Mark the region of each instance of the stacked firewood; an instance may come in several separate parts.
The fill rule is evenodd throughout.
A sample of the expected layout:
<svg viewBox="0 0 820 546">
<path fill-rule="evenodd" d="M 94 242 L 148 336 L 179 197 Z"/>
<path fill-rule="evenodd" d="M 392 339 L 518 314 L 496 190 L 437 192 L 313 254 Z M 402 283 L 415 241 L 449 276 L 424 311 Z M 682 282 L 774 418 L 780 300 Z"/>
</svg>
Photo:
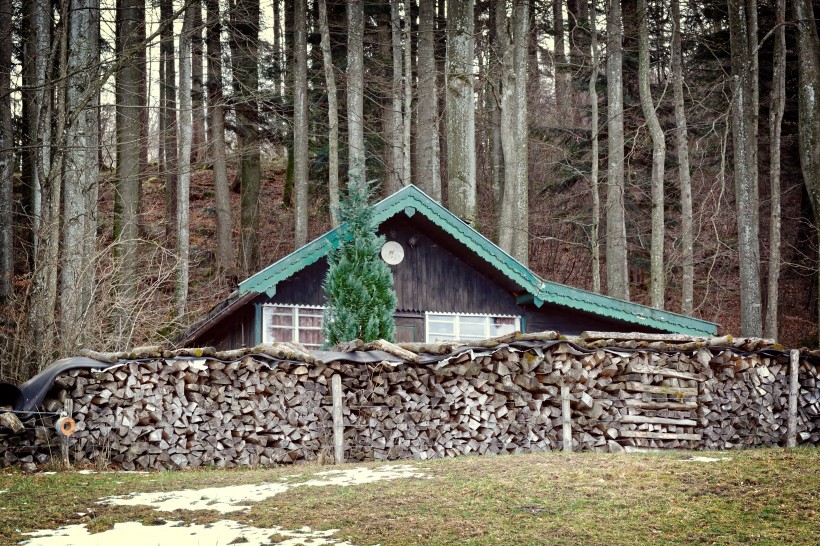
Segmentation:
<svg viewBox="0 0 820 546">
<path fill-rule="evenodd" d="M 787 425 L 789 358 L 787 352 L 760 351 L 759 343 L 720 338 L 721 344 L 692 338 L 626 340 L 590 333 L 585 338 L 493 341 L 470 347 L 396 346 L 381 343 L 368 348 L 397 357 L 373 364 L 359 364 L 338 360 L 327 363 L 298 348 L 271 347 L 224 354 L 206 350 L 113 356 L 97 370 L 72 370 L 58 377 L 42 409 L 46 412 L 60 412 L 65 399 L 73 399 L 77 431 L 69 438 L 70 454 L 75 463 L 109 463 L 127 470 L 290 463 L 331 459 L 333 436 L 331 377 L 341 376 L 345 453 L 348 460 L 425 459 L 470 454 L 499 454 L 563 449 L 610 451 L 652 448 L 717 449 L 761 445 L 784 445 Z M 820 444 L 819 366 L 805 360 L 800 365 L 797 423 L 798 443 Z M 43 464 L 58 445 L 52 428 L 30 428 L 22 434 L 0 435 L 1 463 Z"/>
</svg>

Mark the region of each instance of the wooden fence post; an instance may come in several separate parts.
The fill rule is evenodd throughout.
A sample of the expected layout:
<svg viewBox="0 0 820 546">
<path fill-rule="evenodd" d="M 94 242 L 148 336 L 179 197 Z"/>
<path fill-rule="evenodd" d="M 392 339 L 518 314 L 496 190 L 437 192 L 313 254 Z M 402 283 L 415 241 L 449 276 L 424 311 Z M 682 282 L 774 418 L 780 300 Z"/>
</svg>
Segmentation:
<svg viewBox="0 0 820 546">
<path fill-rule="evenodd" d="M 799 389 L 798 375 L 799 365 L 799 351 L 793 348 L 790 352 L 789 396 L 788 415 L 787 447 L 791 448 L 796 446 L 797 404 L 797 400 Z"/>
<path fill-rule="evenodd" d="M 70 468 L 71 466 L 69 448 L 69 444 L 70 436 L 64 435 L 60 436 L 61 447 L 62 463 L 65 468 Z M 73 414 L 73 399 L 67 397 L 64 402 L 63 417 L 72 418 Z"/>
<path fill-rule="evenodd" d="M 563 426 L 563 452 L 572 452 L 572 437 L 571 414 L 569 390 L 569 386 L 563 383 L 561 386 L 562 412 Z"/>
<path fill-rule="evenodd" d="M 334 442 L 335 460 L 336 464 L 342 464 L 344 461 L 344 437 L 343 414 L 342 404 L 343 400 L 341 378 L 339 374 L 334 374 L 332 378 L 333 417 L 333 428 Z"/>
</svg>

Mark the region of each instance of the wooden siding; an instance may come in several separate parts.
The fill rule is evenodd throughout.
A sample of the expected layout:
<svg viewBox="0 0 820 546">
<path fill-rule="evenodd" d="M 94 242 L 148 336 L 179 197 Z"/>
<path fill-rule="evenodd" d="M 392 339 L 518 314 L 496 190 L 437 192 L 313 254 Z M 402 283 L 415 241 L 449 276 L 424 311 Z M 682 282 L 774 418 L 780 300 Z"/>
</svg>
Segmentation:
<svg viewBox="0 0 820 546">
<path fill-rule="evenodd" d="M 540 308 L 527 308 L 525 318 L 527 332 L 536 332 L 548 330 L 554 330 L 566 335 L 577 335 L 584 331 L 608 331 L 653 333 L 659 330 L 643 327 L 637 324 L 631 324 L 552 304 L 546 303 Z"/>
<path fill-rule="evenodd" d="M 255 318 L 255 306 L 250 303 L 224 319 L 216 326 L 195 341 L 191 346 L 212 346 L 221 351 L 245 347 L 253 347 L 256 343 Z"/>
</svg>

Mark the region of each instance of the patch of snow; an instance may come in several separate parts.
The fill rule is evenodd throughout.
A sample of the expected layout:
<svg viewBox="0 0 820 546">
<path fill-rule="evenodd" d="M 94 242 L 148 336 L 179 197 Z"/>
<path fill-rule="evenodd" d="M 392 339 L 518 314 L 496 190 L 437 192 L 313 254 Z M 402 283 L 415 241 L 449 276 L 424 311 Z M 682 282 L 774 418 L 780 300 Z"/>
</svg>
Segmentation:
<svg viewBox="0 0 820 546">
<path fill-rule="evenodd" d="M 161 546 L 176 546 L 194 544 L 201 546 L 221 546 L 233 543 L 240 543 L 247 546 L 263 546 L 271 543 L 271 535 L 277 535 L 285 540 L 274 543 L 280 546 L 295 546 L 301 544 L 309 544 L 313 546 L 333 545 L 338 546 L 354 546 L 348 542 L 337 539 L 331 536 L 339 530 L 314 531 L 307 527 L 296 530 L 288 530 L 275 526 L 271 528 L 259 528 L 245 525 L 232 521 L 225 520 L 203 525 L 197 524 L 187 525 L 178 521 L 169 521 L 161 525 L 144 525 L 138 522 L 116 523 L 112 529 L 99 533 L 90 533 L 84 524 L 66 526 L 53 530 L 42 530 L 24 534 L 33 538 L 19 543 L 28 546 L 62 546 L 69 544 L 76 546 L 107 546 L 114 543 L 120 546 L 141 546 L 145 544 Z"/>
<path fill-rule="evenodd" d="M 683 460 L 685 461 L 696 462 L 702 462 L 709 463 L 725 461 L 729 461 L 732 459 L 729 457 L 716 457 L 698 456 L 694 456 Z"/>
<path fill-rule="evenodd" d="M 358 467 L 320 472 L 313 475 L 320 478 L 296 483 L 268 483 L 181 490 L 177 491 L 144 493 L 104 498 L 98 503 L 129 506 L 148 505 L 158 511 L 191 510 L 214 510 L 224 514 L 251 509 L 249 503 L 278 495 L 290 489 L 301 487 L 350 486 L 403 478 L 428 478 L 428 475 L 420 472 L 410 465 L 390 465 L 372 469 Z"/>
</svg>

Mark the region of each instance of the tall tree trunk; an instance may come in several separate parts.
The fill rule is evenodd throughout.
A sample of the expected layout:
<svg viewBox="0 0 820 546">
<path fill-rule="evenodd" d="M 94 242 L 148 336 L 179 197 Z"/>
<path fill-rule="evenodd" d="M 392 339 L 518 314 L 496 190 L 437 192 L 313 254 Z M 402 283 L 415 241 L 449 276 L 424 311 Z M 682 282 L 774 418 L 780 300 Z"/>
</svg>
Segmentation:
<svg viewBox="0 0 820 546">
<path fill-rule="evenodd" d="M 608 42 L 607 47 L 608 141 L 608 159 L 606 217 L 606 257 L 607 291 L 609 295 L 620 299 L 629 300 L 629 285 L 624 194 L 624 128 L 623 105 L 623 35 L 620 0 L 609 0 L 609 9 L 607 17 Z"/>
<path fill-rule="evenodd" d="M 648 17 L 647 0 L 638 0 L 639 34 L 639 94 L 644 117 L 647 123 L 653 144 L 651 184 L 652 211 L 651 216 L 652 231 L 650 257 L 650 296 L 652 308 L 663 309 L 665 300 L 664 241 L 665 222 L 664 215 L 664 181 L 666 146 L 664 133 L 655 110 L 649 79 L 650 71 Z"/>
<path fill-rule="evenodd" d="M 57 146 L 51 164 L 44 164 L 41 172 L 42 194 L 41 242 L 36 249 L 32 279 L 31 302 L 28 318 L 32 338 L 36 340 L 31 357 L 33 372 L 39 371 L 52 362 L 56 355 L 58 330 L 57 321 L 57 292 L 59 267 L 62 190 L 62 166 L 65 150 L 63 146 Z M 66 95 L 68 43 L 68 25 L 62 24 L 60 30 L 58 52 L 58 72 L 55 115 L 56 134 L 62 141 L 66 127 Z M 51 34 L 51 12 L 47 3 L 37 5 L 46 11 L 39 17 L 32 18 L 45 24 L 35 24 L 35 32 Z M 51 97 L 53 89 L 50 78 L 46 77 L 51 68 L 47 62 L 43 71 L 45 84 L 43 88 L 44 96 Z M 69 3 L 64 3 L 61 8 L 61 21 L 68 21 Z M 43 36 L 37 36 L 37 42 L 43 44 Z M 44 141 L 44 148 L 49 148 L 51 141 Z M 42 124 L 48 124 L 50 120 L 41 120 Z"/>
<path fill-rule="evenodd" d="M 363 37 L 364 29 L 362 0 L 349 0 L 347 4 L 348 36 L 347 99 L 349 180 L 356 184 L 364 184 L 366 180 L 366 172 L 363 128 Z"/>
<path fill-rule="evenodd" d="M 405 2 L 404 23 L 404 27 L 402 37 L 404 44 L 404 83 L 403 125 L 402 148 L 403 171 L 402 186 L 410 184 L 412 180 L 412 168 L 411 143 L 412 121 L 411 117 L 413 84 L 411 32 L 412 17 L 411 10 L 411 2 Z"/>
<path fill-rule="evenodd" d="M 294 0 L 294 118 L 293 122 L 294 132 L 294 154 L 295 224 L 295 236 L 294 240 L 295 248 L 299 248 L 307 244 L 308 232 L 308 130 L 307 77 L 306 4 L 304 0 Z"/>
<path fill-rule="evenodd" d="M 24 122 L 23 147 L 23 181 L 28 187 L 31 194 L 31 205 L 30 209 L 32 237 L 32 253 L 35 258 L 35 270 L 39 244 L 42 237 L 43 203 L 44 186 L 50 174 L 51 152 L 51 124 L 52 102 L 50 94 L 48 71 L 50 66 L 52 23 L 51 3 L 47 0 L 33 0 L 24 4 L 23 69 L 24 90 L 23 97 Z"/>
<path fill-rule="evenodd" d="M 178 262 L 176 279 L 175 304 L 177 319 L 182 324 L 186 323 L 189 272 L 189 201 L 190 189 L 193 123 L 192 116 L 192 38 L 194 15 L 194 9 L 199 9 L 198 5 L 192 6 L 186 7 L 179 42 L 179 80 L 180 112 L 179 116 L 180 138 L 179 176 L 177 211 L 177 244 Z"/>
<path fill-rule="evenodd" d="M 504 163 L 501 136 L 501 107 L 500 103 L 501 85 L 501 60 L 498 47 L 499 42 L 497 21 L 506 19 L 505 2 L 496 2 L 495 6 L 490 8 L 488 27 L 489 32 L 488 65 L 486 80 L 487 89 L 485 93 L 487 110 L 488 151 L 489 155 L 490 181 L 493 197 L 493 212 L 496 217 L 496 226 L 502 200 L 504 183 Z M 499 233 L 496 228 L 494 235 L 496 242 L 498 241 Z"/>
<path fill-rule="evenodd" d="M 119 321 L 118 329 L 121 344 L 128 343 L 133 325 L 133 309 L 137 291 L 138 271 L 139 208 L 141 152 L 143 144 L 141 139 L 143 102 L 143 72 L 139 63 L 123 61 L 117 73 L 116 86 L 117 179 L 116 183 L 114 236 L 117 246 L 119 263 L 115 306 Z M 119 0 L 117 8 L 116 47 L 117 59 L 122 60 L 124 56 L 132 54 L 138 48 L 143 48 L 142 35 L 145 17 L 145 8 L 143 0 Z"/>
<path fill-rule="evenodd" d="M 385 159 L 384 194 L 389 195 L 397 191 L 401 188 L 404 179 L 402 154 L 403 120 L 402 110 L 403 106 L 403 71 L 401 33 L 401 24 L 399 0 L 390 0 L 390 16 L 389 20 L 390 38 L 384 40 L 385 58 L 391 58 L 390 69 L 390 90 L 384 103 Z"/>
<path fill-rule="evenodd" d="M 94 265 L 91 250 L 96 241 L 96 201 L 99 173 L 99 141 L 98 92 L 92 92 L 89 99 L 88 91 L 98 86 L 99 50 L 99 0 L 70 0 L 67 70 L 66 111 L 71 118 L 66 128 L 63 174 L 63 245 L 61 298 L 61 340 L 65 351 L 75 351 L 81 341 L 81 327 L 94 284 Z"/>
<path fill-rule="evenodd" d="M 337 90 L 330 44 L 330 36 L 327 13 L 327 0 L 319 0 L 319 20 L 324 72 L 328 98 L 328 169 L 329 173 L 328 186 L 331 217 L 331 223 L 334 228 L 339 225 L 339 126 Z"/>
<path fill-rule="evenodd" d="M 688 142 L 687 120 L 684 105 L 682 61 L 681 24 L 679 0 L 672 0 L 672 73 L 675 110 L 678 171 L 681 198 L 681 243 L 682 265 L 682 295 L 681 312 L 686 315 L 691 315 L 693 311 L 694 293 L 694 258 L 692 197 Z"/>
<path fill-rule="evenodd" d="M 814 17 L 812 0 L 794 0 L 794 11 L 798 32 L 798 59 L 799 77 L 798 110 L 799 120 L 798 133 L 800 153 L 800 162 L 804 180 L 813 208 L 816 226 L 818 230 L 818 240 L 820 240 L 820 41 L 817 22 Z M 820 298 L 818 298 L 818 314 L 820 317 Z M 818 282 L 820 285 L 820 273 L 818 273 Z"/>
<path fill-rule="evenodd" d="M 594 0 L 589 5 L 591 52 L 591 70 L 589 86 L 589 90 L 591 113 L 591 168 L 590 181 L 592 196 L 592 217 L 591 236 L 593 289 L 596 293 L 601 291 L 600 258 L 600 204 L 599 181 L 599 111 L 597 87 L 599 56 L 597 37 L 597 25 L 595 4 Z"/>
<path fill-rule="evenodd" d="M 770 221 L 770 238 L 767 292 L 767 301 L 764 336 L 771 339 L 778 339 L 779 282 L 781 253 L 781 201 L 780 194 L 781 158 L 780 154 L 782 121 L 784 117 L 786 84 L 785 72 L 786 64 L 786 49 L 785 26 L 780 22 L 785 22 L 786 12 L 786 0 L 778 0 L 776 21 L 782 24 L 775 31 L 772 84 L 769 113 L 769 139 L 771 204 Z"/>
<path fill-rule="evenodd" d="M 556 99 L 556 112 L 558 124 L 572 125 L 568 121 L 567 115 L 570 111 L 571 100 L 570 95 L 570 73 L 566 62 L 565 29 L 563 12 L 564 6 L 563 0 L 553 0 L 554 48 L 555 97 Z"/>
<path fill-rule="evenodd" d="M 448 2 L 446 78 L 446 117 L 448 152 L 447 160 L 448 186 L 448 205 L 451 211 L 469 224 L 474 224 L 476 219 L 476 191 L 475 120 L 473 74 L 474 50 L 474 0 L 456 0 Z"/>
<path fill-rule="evenodd" d="M 11 293 L 14 270 L 13 204 L 14 162 L 14 137 L 12 129 L 11 95 L 10 91 L 12 60 L 12 23 L 13 13 L 11 0 L 0 0 L 0 298 L 5 298 Z"/>
<path fill-rule="evenodd" d="M 220 10 L 218 0 L 206 0 L 207 16 L 208 99 L 209 111 L 210 147 L 214 178 L 216 214 L 217 248 L 216 257 L 217 269 L 223 273 L 234 268 L 234 257 L 232 232 L 231 208 L 226 159 L 224 100 L 222 93 L 222 56 Z"/>
<path fill-rule="evenodd" d="M 192 163 L 196 165 L 203 162 L 206 150 L 205 121 L 205 115 L 203 85 L 203 68 L 202 9 L 201 0 L 192 0 L 188 8 L 192 11 L 193 15 L 191 31 L 191 48 L 192 54 L 191 63 L 192 75 L 191 84 L 192 106 Z"/>
<path fill-rule="evenodd" d="M 529 24 L 529 2 L 518 1 L 514 4 L 510 22 L 501 10 L 496 12 L 496 26 L 501 60 L 501 136 L 504 159 L 504 185 L 499 222 L 499 246 L 523 264 L 528 264 L 528 147 L 526 94 Z"/>
<path fill-rule="evenodd" d="M 435 58 L 435 2 L 423 1 L 419 3 L 418 75 L 418 102 L 417 133 L 418 174 L 416 181 L 420 188 L 436 201 L 441 201 L 440 158 L 439 153 L 439 127 L 438 104 L 437 73 Z"/>
<path fill-rule="evenodd" d="M 729 15 L 733 89 L 732 120 L 732 130 L 734 154 L 734 176 L 737 214 L 738 248 L 740 267 L 739 288 L 740 292 L 741 336 L 760 336 L 762 332 L 760 280 L 759 225 L 756 152 L 756 120 L 757 112 L 753 111 L 755 93 L 753 86 L 755 79 L 751 75 L 752 53 L 750 47 L 748 15 L 744 0 L 729 0 Z"/>
<path fill-rule="evenodd" d="M 166 239 L 170 244 L 174 243 L 176 237 L 177 199 L 177 162 L 178 150 L 176 92 L 176 76 L 173 25 L 170 21 L 174 18 L 173 0 L 160 0 L 160 19 L 164 26 L 161 34 L 160 47 L 160 62 L 163 68 L 161 85 L 162 89 L 162 100 L 160 109 L 164 158 L 164 176 L 166 192 Z"/>
<path fill-rule="evenodd" d="M 259 198 L 261 178 L 260 165 L 258 87 L 258 58 L 259 0 L 234 0 L 231 12 L 231 54 L 235 88 L 235 108 L 238 137 L 237 147 L 240 159 L 240 261 L 243 273 L 249 275 L 259 268 Z"/>
</svg>

